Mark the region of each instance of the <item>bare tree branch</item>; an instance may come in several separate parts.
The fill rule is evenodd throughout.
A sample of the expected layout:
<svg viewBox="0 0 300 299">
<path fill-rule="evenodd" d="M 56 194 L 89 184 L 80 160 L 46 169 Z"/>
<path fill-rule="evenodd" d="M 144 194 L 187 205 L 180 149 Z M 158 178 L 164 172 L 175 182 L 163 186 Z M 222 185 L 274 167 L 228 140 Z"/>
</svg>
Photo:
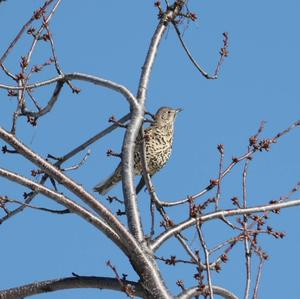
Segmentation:
<svg viewBox="0 0 300 299">
<path fill-rule="evenodd" d="M 259 298 L 258 295 L 258 291 L 260 283 L 262 272 L 262 271 L 264 264 L 264 260 L 261 256 L 260 258 L 260 261 L 257 274 L 254 290 L 253 295 L 253 299 L 257 299 Z"/>
<path fill-rule="evenodd" d="M 224 60 L 228 55 L 228 34 L 224 33 L 223 47 L 220 52 L 220 58 L 213 75 L 209 75 L 197 62 L 183 40 L 179 25 L 184 20 L 196 20 L 198 15 L 189 11 L 187 0 L 157 1 L 153 4 L 158 8 L 158 23 L 152 37 L 141 71 L 136 96 L 124 85 L 96 76 L 76 72 L 65 74 L 58 62 L 53 36 L 49 22 L 60 4 L 61 0 L 45 0 L 44 5 L 35 11 L 29 21 L 25 24 L 0 58 L 0 66 L 7 77 L 13 80 L 11 84 L 0 84 L 0 89 L 6 89 L 9 97 L 15 97 L 17 106 L 12 114 L 12 128 L 10 132 L 0 127 L 0 139 L 7 143 L 2 149 L 3 153 L 10 154 L 14 153 L 24 158 L 38 167 L 31 174 L 42 174 L 42 178 L 38 182 L 0 167 L 0 177 L 14 182 L 31 190 L 25 193 L 23 200 L 9 199 L 7 195 L 0 196 L 1 223 L 26 208 L 30 208 L 53 213 L 61 213 L 72 212 L 96 228 L 112 241 L 128 258 L 139 279 L 139 282 L 128 281 L 125 274 L 119 275 L 117 268 L 108 261 L 108 265 L 115 274 L 115 279 L 106 277 L 79 276 L 36 282 L 0 292 L 0 299 L 17 298 L 64 289 L 79 288 L 104 288 L 123 292 L 132 299 L 136 295 L 146 298 L 167 299 L 175 298 L 182 299 L 220 296 L 227 299 L 238 299 L 235 295 L 226 289 L 214 285 L 212 271 L 219 272 L 228 259 L 228 255 L 237 244 L 245 244 L 242 248 L 246 258 L 246 278 L 245 299 L 249 299 L 251 288 L 251 253 L 261 258 L 252 297 L 256 299 L 264 262 L 269 255 L 260 247 L 258 236 L 265 234 L 278 238 L 284 238 L 284 233 L 265 225 L 271 212 L 278 213 L 280 209 L 300 205 L 300 199 L 290 200 L 300 186 L 299 182 L 286 196 L 262 206 L 248 207 L 247 200 L 246 180 L 249 162 L 257 152 L 266 151 L 283 136 L 299 125 L 299 120 L 271 138 L 265 139 L 258 138 L 264 127 L 263 122 L 256 135 L 250 137 L 247 152 L 241 156 L 232 158 L 231 163 L 224 167 L 224 146 L 219 144 L 220 158 L 218 176 L 209 180 L 209 184 L 200 192 L 180 200 L 169 202 L 161 201 L 155 191 L 151 180 L 145 155 L 145 144 L 142 137 L 141 155 L 143 178 L 150 195 L 151 213 L 151 230 L 149 238 L 144 231 L 144 213 L 139 208 L 137 190 L 134 185 L 135 173 L 134 165 L 138 133 L 143 137 L 143 124 L 146 112 L 145 105 L 153 68 L 160 44 L 167 29 L 172 24 L 188 57 L 206 79 L 216 79 Z M 49 160 L 32 150 L 16 137 L 18 118 L 26 116 L 31 125 L 37 125 L 36 120 L 50 112 L 58 102 L 61 91 L 65 83 L 69 85 L 74 93 L 79 93 L 79 89 L 73 87 L 73 80 L 88 82 L 117 92 L 126 99 L 130 112 L 119 121 L 112 119 L 113 125 L 98 133 L 64 155 L 48 155 Z M 126 128 L 123 140 L 122 152 L 118 155 L 122 160 L 122 176 L 123 198 L 117 201 L 125 205 L 125 210 L 115 215 L 105 205 L 86 190 L 83 185 L 78 184 L 65 174 L 67 170 L 75 170 L 86 160 L 87 155 L 77 164 L 67 168 L 61 166 L 65 162 L 113 130 L 118 127 Z M 165 282 L 161 270 L 158 266 L 159 260 L 173 266 L 182 263 L 195 268 L 197 272 L 194 276 L 198 284 L 194 287 L 186 289 L 182 280 L 175 282 L 181 289 L 181 293 L 177 296 L 172 295 Z M 220 210 L 219 204 L 223 194 L 223 179 L 240 161 L 246 161 L 243 173 L 243 203 L 237 196 L 231 199 L 234 209 Z M 237 232 L 224 241 L 217 240 L 215 247 L 211 249 L 207 246 L 202 227 L 205 222 L 218 219 Z M 7 58 L 26 31 L 31 39 L 27 52 L 21 57 L 19 73 L 15 75 L 5 66 Z M 185 251 L 185 257 L 178 259 L 174 254 L 169 258 L 159 258 L 153 253 L 172 237 L 177 238 Z M 169 217 L 166 208 L 186 203 L 188 218 L 178 224 Z M 64 206 L 67 210 L 54 210 L 30 204 L 34 197 L 40 194 L 53 200 L 60 205 Z M 31 65 L 40 41 L 44 41 L 47 48 L 51 50 L 52 57 L 38 65 Z M 34 80 L 35 74 L 48 66 L 55 67 L 58 76 L 42 81 Z M 193 242 L 183 236 L 184 230 L 195 226 L 200 242 L 199 248 L 194 248 Z M 43 87 L 48 90 L 53 90 L 45 104 L 40 104 L 33 90 Z M 162 217 L 160 224 L 165 230 L 153 239 L 155 232 L 154 205 Z M 216 192 L 202 203 L 196 205 L 196 199 L 206 194 L 215 188 Z M 58 184 L 71 193 L 70 198 L 58 192 Z M 228 217 L 240 215 L 235 222 L 229 222 Z M 121 215 L 125 215 L 125 224 L 117 218 Z M 46 187 L 45 183 L 49 179 L 53 187 Z M 113 201 L 113 196 L 107 200 Z M 201 246 L 204 252 L 200 254 Z"/>
<path fill-rule="evenodd" d="M 59 96 L 61 91 L 64 84 L 64 82 L 62 81 L 57 81 L 56 84 L 56 86 L 53 92 L 52 96 L 48 102 L 46 106 L 37 112 L 26 111 L 24 114 L 27 115 L 37 118 L 42 116 L 50 112 L 55 104 Z"/>
<path fill-rule="evenodd" d="M 19 205 L 24 207 L 22 208 L 28 208 L 42 211 L 55 214 L 66 214 L 70 213 L 70 210 L 68 209 L 61 210 L 57 210 L 41 207 L 36 206 L 27 204 L 23 202 L 18 200 L 12 199 L 6 197 L 0 196 L 0 207 L 3 209 L 5 209 L 5 204 L 8 203 L 18 204 Z M 6 213 L 8 214 L 11 212 L 7 210 Z M 0 219 L 0 224 L 2 223 Z"/>
<path fill-rule="evenodd" d="M 132 108 L 132 117 L 125 134 L 122 150 L 122 156 L 123 190 L 125 201 L 125 205 L 127 216 L 129 229 L 137 239 L 137 240 L 142 241 L 144 236 L 137 204 L 137 197 L 135 192 L 134 181 L 133 155 L 134 151 L 136 137 L 138 136 L 139 130 L 143 122 L 145 110 L 144 106 L 146 98 L 146 94 L 150 78 L 151 72 L 160 42 L 168 24 L 165 19 L 160 21 L 152 38 L 146 58 L 143 66 L 138 89 L 137 98 L 139 105 Z"/>
<path fill-rule="evenodd" d="M 113 278 L 106 277 L 86 276 L 77 276 L 73 277 L 69 277 L 38 282 L 36 282 L 18 287 L 0 291 L 0 299 L 16 299 L 39 294 L 57 291 L 61 290 L 83 288 L 96 288 L 101 290 L 104 289 L 122 292 L 124 292 L 121 287 L 117 279 Z M 140 285 L 140 284 L 133 281 L 123 280 L 124 285 L 129 285 L 133 287 L 137 296 L 144 298 L 146 298 L 146 295 Z"/>
<path fill-rule="evenodd" d="M 26 64 L 23 69 L 23 72 L 25 72 L 26 68 L 30 63 L 31 58 L 38 41 L 39 41 L 41 34 L 46 27 L 47 23 L 49 23 L 59 5 L 61 1 L 62 0 L 57 0 L 57 1 L 50 12 L 48 16 L 44 21 L 40 27 L 40 29 L 35 33 L 33 42 L 32 43 L 28 53 L 26 56 Z M 39 17 L 42 17 L 44 14 L 44 9 L 41 9 L 39 13 Z"/>
<path fill-rule="evenodd" d="M 77 184 L 51 164 L 32 151 L 18 140 L 15 136 L 0 128 L 0 138 L 4 140 L 17 150 L 18 153 L 22 155 L 40 168 L 51 177 L 53 178 L 81 199 L 105 220 L 106 224 L 119 236 L 122 243 L 122 248 L 124 252 L 129 258 L 134 268 L 141 277 L 141 282 L 145 289 L 149 291 L 149 293 L 157 292 L 161 297 L 166 299 L 171 297 L 166 287 L 153 258 L 152 260 L 148 253 L 148 248 L 139 244 L 123 225 L 105 206 L 98 201 L 81 186 Z M 12 174 L 2 170 L 4 176 Z"/>
<path fill-rule="evenodd" d="M 0 61 L 0 65 L 2 65 L 5 60 L 16 44 L 19 40 L 23 34 L 33 21 L 37 19 L 39 15 L 39 12 L 44 10 L 55 0 L 49 0 L 44 3 L 44 4 L 39 10 L 35 11 L 33 15 L 25 24 L 18 33 L 14 40 L 11 43 L 3 55 L 1 56 Z"/>
<path fill-rule="evenodd" d="M 208 248 L 206 243 L 204 239 L 204 234 L 203 236 L 202 228 L 199 221 L 196 225 L 197 234 L 204 252 L 206 269 L 208 286 L 208 293 L 210 298 L 213 299 L 214 297 L 213 289 L 212 285 L 212 281 L 210 267 L 210 263 L 209 256 L 210 256 Z"/>
<path fill-rule="evenodd" d="M 248 299 L 250 294 L 251 278 L 251 249 L 249 240 L 245 236 L 244 241 L 245 256 L 246 274 L 246 282 L 244 295 L 244 299 Z M 243 199 L 243 208 L 247 208 L 247 181 L 248 169 L 250 160 L 246 160 L 243 171 L 242 178 Z M 248 217 L 245 215 L 243 215 L 243 221 L 242 225 L 244 230 L 244 235 L 247 236 L 248 226 Z"/>
<path fill-rule="evenodd" d="M 29 90 L 40 87 L 49 85 L 57 82 L 58 81 L 62 81 L 64 82 L 70 80 L 75 80 L 84 81 L 108 88 L 118 92 L 125 96 L 129 103 L 136 105 L 137 101 L 131 92 L 124 86 L 109 80 L 94 76 L 86 74 L 80 73 L 67 73 L 69 74 L 60 75 L 50 79 L 32 84 L 28 84 L 25 88 L 25 90 L 29 89 Z M 0 84 L 0 89 L 15 90 L 23 90 L 24 87 Z"/>
<path fill-rule="evenodd" d="M 153 251 L 157 250 L 164 242 L 176 234 L 194 225 L 198 220 L 202 223 L 215 219 L 220 219 L 237 215 L 244 215 L 258 213 L 262 213 L 268 211 L 272 211 L 291 207 L 300 205 L 300 198 L 295 200 L 291 200 L 287 202 L 277 203 L 260 206 L 251 207 L 247 208 L 243 208 L 228 210 L 224 210 L 210 213 L 196 218 L 192 218 L 182 222 L 179 224 L 172 227 L 154 239 L 150 246 Z"/>
<path fill-rule="evenodd" d="M 137 239 L 137 240 L 142 241 L 144 237 L 143 231 L 140 219 L 140 215 L 137 204 L 137 197 L 135 192 L 134 181 L 133 155 L 134 151 L 136 137 L 138 136 L 139 130 L 143 122 L 145 110 L 145 101 L 152 69 L 158 49 L 159 45 L 169 23 L 171 21 L 176 17 L 183 7 L 186 1 L 175 1 L 173 8 L 169 7 L 166 12 L 161 18 L 152 38 L 144 64 L 142 68 L 137 95 L 138 105 L 131 106 L 132 112 L 132 116 L 125 135 L 122 150 L 122 159 L 123 189 L 124 197 L 129 229 Z"/>
<path fill-rule="evenodd" d="M 125 242 L 131 243 L 132 238 L 126 229 L 112 213 L 102 204 L 98 201 L 90 194 L 80 185 L 76 183 L 68 177 L 58 169 L 50 163 L 31 150 L 19 141 L 15 136 L 0 128 L 0 138 L 8 143 L 17 150 L 18 153 L 22 155 L 33 163 L 39 167 L 46 173 L 57 181 L 62 184 L 74 194 L 80 198 L 86 203 L 109 224 L 124 241 Z M 131 246 L 136 246 L 136 244 L 134 245 Z"/>
<path fill-rule="evenodd" d="M 179 295 L 175 298 L 178 299 L 189 299 L 202 294 L 206 291 L 207 287 L 202 290 L 199 289 L 199 287 L 194 287 L 185 290 Z M 238 297 L 228 290 L 218 286 L 212 286 L 213 292 L 216 295 L 218 295 L 226 299 L 239 299 Z"/>
<path fill-rule="evenodd" d="M 58 203 L 64 206 L 74 213 L 75 213 L 99 229 L 108 237 L 112 240 L 118 245 L 124 247 L 122 244 L 122 241 L 118 235 L 113 231 L 109 225 L 86 209 L 81 206 L 68 198 L 62 194 L 52 190 L 44 186 L 34 182 L 20 175 L 4 169 L 0 167 L 0 176 L 29 188 L 30 189 L 40 193 L 54 200 Z"/>
<path fill-rule="evenodd" d="M 66 161 L 85 149 L 90 145 L 103 137 L 111 132 L 118 127 L 115 123 L 90 138 L 86 141 L 61 157 L 54 165 L 54 166 L 59 167 Z M 21 212 L 25 207 L 26 206 L 21 206 L 13 210 L 8 214 L 3 217 L 2 216 L 1 223 L 2 223 L 12 217 Z M 35 196 L 36 194 L 37 193 L 33 192 L 25 199 L 25 204 L 29 204 Z M 130 114 L 127 114 L 120 119 L 119 122 L 123 123 L 130 119 Z M 43 185 L 46 181 L 48 177 L 48 175 L 44 175 L 41 179 L 39 183 Z"/>
</svg>

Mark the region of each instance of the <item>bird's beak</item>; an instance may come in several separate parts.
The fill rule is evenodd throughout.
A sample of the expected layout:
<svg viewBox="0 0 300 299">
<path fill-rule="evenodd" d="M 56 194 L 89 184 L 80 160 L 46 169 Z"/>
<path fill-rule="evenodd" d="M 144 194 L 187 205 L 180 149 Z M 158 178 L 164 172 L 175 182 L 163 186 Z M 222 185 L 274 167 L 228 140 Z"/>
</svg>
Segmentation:
<svg viewBox="0 0 300 299">
<path fill-rule="evenodd" d="M 176 113 L 183 111 L 183 109 L 182 108 L 179 108 L 175 109 Z"/>
</svg>

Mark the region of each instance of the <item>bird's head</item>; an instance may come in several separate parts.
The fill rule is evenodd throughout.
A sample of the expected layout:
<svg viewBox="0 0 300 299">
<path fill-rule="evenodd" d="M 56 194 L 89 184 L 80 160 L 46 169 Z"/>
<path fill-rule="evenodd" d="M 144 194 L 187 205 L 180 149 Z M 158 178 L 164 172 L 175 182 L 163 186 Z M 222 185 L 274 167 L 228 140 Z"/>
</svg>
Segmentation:
<svg viewBox="0 0 300 299">
<path fill-rule="evenodd" d="M 154 117 L 155 117 L 155 122 L 158 124 L 173 124 L 176 118 L 178 112 L 182 111 L 182 109 L 180 108 L 176 108 L 166 107 L 163 107 L 159 108 Z"/>
</svg>

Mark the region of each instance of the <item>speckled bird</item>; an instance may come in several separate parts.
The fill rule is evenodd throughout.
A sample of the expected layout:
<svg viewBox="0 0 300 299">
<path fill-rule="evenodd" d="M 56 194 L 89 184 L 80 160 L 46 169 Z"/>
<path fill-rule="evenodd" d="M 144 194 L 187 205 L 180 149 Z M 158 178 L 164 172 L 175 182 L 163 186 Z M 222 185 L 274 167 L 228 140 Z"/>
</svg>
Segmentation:
<svg viewBox="0 0 300 299">
<path fill-rule="evenodd" d="M 145 152 L 148 169 L 151 176 L 160 170 L 166 164 L 170 157 L 172 149 L 174 134 L 174 125 L 177 114 L 183 109 L 176 109 L 168 107 L 161 107 L 154 116 L 153 123 L 144 130 Z M 101 182 L 94 187 L 94 191 L 104 195 L 119 182 L 122 180 L 122 163 L 120 163 L 112 175 L 105 180 Z M 140 148 L 141 142 L 139 137 L 136 142 L 134 153 L 134 165 L 135 175 L 142 175 L 142 166 L 140 154 Z"/>
</svg>

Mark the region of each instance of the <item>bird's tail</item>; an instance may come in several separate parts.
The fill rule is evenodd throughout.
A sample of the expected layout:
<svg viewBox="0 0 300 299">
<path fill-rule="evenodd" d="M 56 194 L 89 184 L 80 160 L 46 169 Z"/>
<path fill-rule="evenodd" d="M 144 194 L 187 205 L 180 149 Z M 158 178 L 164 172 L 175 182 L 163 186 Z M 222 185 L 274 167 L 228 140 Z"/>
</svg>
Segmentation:
<svg viewBox="0 0 300 299">
<path fill-rule="evenodd" d="M 104 195 L 120 181 L 121 181 L 122 175 L 121 173 L 122 171 L 121 163 L 120 163 L 112 175 L 110 176 L 105 180 L 96 185 L 93 190 L 96 192 L 101 193 L 99 194 Z"/>
</svg>

